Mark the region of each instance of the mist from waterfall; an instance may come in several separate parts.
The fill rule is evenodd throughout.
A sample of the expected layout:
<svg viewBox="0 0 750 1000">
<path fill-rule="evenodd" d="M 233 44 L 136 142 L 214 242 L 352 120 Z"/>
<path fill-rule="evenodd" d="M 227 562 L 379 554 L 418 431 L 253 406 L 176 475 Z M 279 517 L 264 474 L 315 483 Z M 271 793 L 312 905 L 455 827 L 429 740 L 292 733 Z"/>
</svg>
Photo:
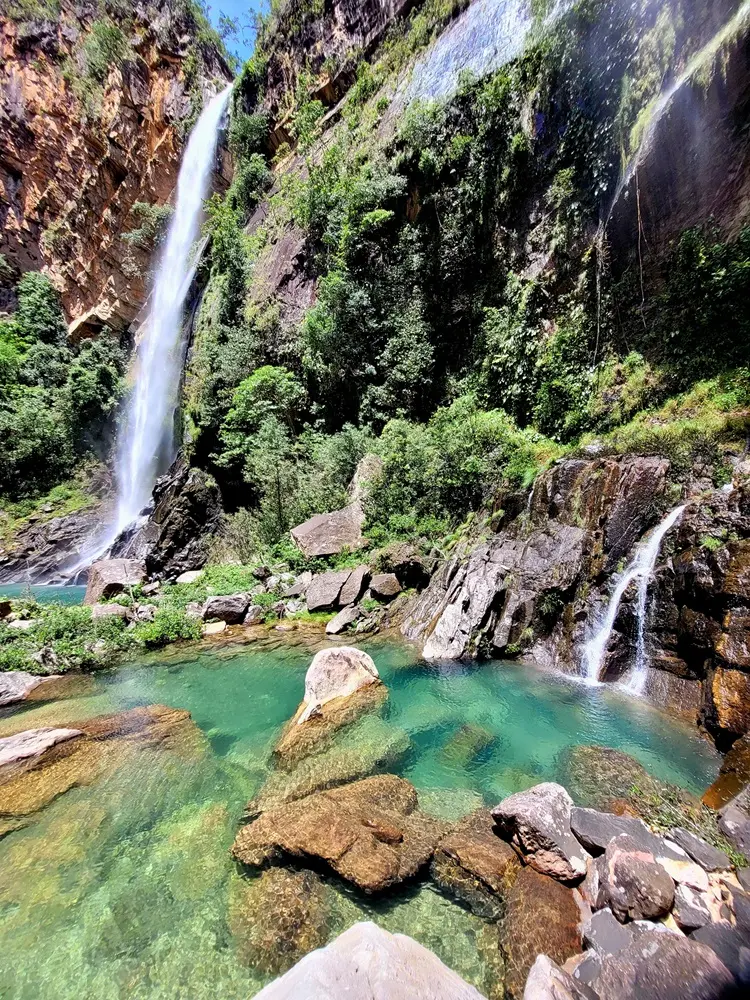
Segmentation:
<svg viewBox="0 0 750 1000">
<path fill-rule="evenodd" d="M 679 506 L 669 513 L 653 532 L 647 542 L 639 544 L 633 559 L 622 575 L 610 599 L 604 620 L 595 635 L 584 647 L 584 661 L 587 681 L 592 684 L 598 683 L 611 636 L 623 596 L 633 582 L 638 581 L 638 595 L 636 609 L 638 631 L 635 663 L 628 676 L 626 687 L 632 693 L 642 695 L 647 674 L 648 661 L 645 649 L 645 629 L 648 601 L 648 589 L 664 537 L 682 516 L 686 506 Z"/>
<path fill-rule="evenodd" d="M 232 88 L 229 86 L 206 104 L 190 136 L 179 171 L 175 209 L 170 221 L 154 278 L 149 309 L 131 372 L 132 390 L 118 440 L 115 471 L 118 494 L 115 517 L 81 554 L 76 564 L 65 572 L 72 579 L 95 561 L 108 553 L 122 532 L 135 523 L 149 502 L 156 479 L 168 468 L 175 456 L 174 424 L 185 352 L 184 332 L 184 309 L 197 265 L 193 250 L 199 236 L 204 201 L 209 192 L 215 163 L 219 131 Z"/>
</svg>

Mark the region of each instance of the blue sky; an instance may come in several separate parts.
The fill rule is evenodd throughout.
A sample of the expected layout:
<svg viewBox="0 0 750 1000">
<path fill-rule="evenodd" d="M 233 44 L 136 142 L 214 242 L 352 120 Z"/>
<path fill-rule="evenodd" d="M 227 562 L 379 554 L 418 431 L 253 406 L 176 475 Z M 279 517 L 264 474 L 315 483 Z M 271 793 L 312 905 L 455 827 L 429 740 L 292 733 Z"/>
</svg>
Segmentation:
<svg viewBox="0 0 750 1000">
<path fill-rule="evenodd" d="M 250 27 L 252 23 L 253 12 L 268 6 L 261 0 L 208 0 L 209 13 L 212 23 L 217 27 L 219 18 L 222 13 L 239 20 L 244 29 L 238 39 L 230 38 L 226 39 L 229 50 L 234 52 L 244 61 L 251 55 L 253 44 L 253 33 Z"/>
</svg>

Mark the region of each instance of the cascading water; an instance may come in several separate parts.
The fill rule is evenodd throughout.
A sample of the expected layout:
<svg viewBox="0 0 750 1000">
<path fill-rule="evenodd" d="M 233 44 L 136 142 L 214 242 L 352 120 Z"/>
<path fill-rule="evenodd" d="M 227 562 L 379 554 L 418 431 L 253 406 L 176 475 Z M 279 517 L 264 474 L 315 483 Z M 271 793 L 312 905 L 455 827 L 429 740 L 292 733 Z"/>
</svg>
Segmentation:
<svg viewBox="0 0 750 1000">
<path fill-rule="evenodd" d="M 686 507 L 680 506 L 673 510 L 658 526 L 647 541 L 639 546 L 633 559 L 619 581 L 611 597 L 603 623 L 595 635 L 584 647 L 584 659 L 587 681 L 592 684 L 598 683 L 607 649 L 623 596 L 634 581 L 638 581 L 637 617 L 638 627 L 635 664 L 630 673 L 626 686 L 631 693 L 642 694 L 645 683 L 648 663 L 645 648 L 645 626 L 648 598 L 648 588 L 665 535 L 680 519 Z"/>
<path fill-rule="evenodd" d="M 176 204 L 154 280 L 150 308 L 143 337 L 138 347 L 133 372 L 133 390 L 118 443 L 116 470 L 118 497 L 115 519 L 79 558 L 67 574 L 72 578 L 109 551 L 120 534 L 135 522 L 149 501 L 157 476 L 166 469 L 174 457 L 173 428 L 184 354 L 183 312 L 197 264 L 191 253 L 198 237 L 204 200 L 207 196 L 214 167 L 219 130 L 231 90 L 230 85 L 206 105 L 190 136 L 179 172 Z"/>
</svg>

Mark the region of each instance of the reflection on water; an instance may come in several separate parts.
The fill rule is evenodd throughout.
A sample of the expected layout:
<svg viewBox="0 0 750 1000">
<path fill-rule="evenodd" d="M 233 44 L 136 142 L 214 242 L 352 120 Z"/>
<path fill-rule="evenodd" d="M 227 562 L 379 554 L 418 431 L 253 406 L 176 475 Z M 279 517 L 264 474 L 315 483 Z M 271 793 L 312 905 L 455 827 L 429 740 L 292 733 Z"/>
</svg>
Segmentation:
<svg viewBox="0 0 750 1000">
<path fill-rule="evenodd" d="M 30 826 L 0 839 L 0 978 L 3 1000 L 213 997 L 248 998 L 270 978 L 251 964 L 232 932 L 229 903 L 244 886 L 228 856 L 243 804 L 259 792 L 267 773 L 267 757 L 282 724 L 299 704 L 310 654 L 303 648 L 264 649 L 257 646 L 150 660 L 81 686 L 79 696 L 28 708 L 0 721 L 0 735 L 35 725 L 71 723 L 92 715 L 154 702 L 187 709 L 206 738 L 188 751 L 180 745 L 135 746 L 91 785 L 71 789 L 30 820 Z M 588 742 L 615 746 L 637 757 L 657 776 L 698 791 L 712 780 L 719 766 L 715 753 L 687 729 L 612 690 L 592 689 L 515 665 L 448 666 L 416 664 L 410 651 L 399 646 L 369 646 L 391 694 L 374 734 L 388 727 L 407 736 L 397 770 L 422 790 L 423 807 L 449 819 L 556 774 L 556 760 L 565 747 Z M 333 879 L 325 885 L 325 924 L 329 937 L 364 916 L 418 938 L 485 993 L 489 991 L 493 960 L 485 948 L 487 926 L 437 893 L 429 883 L 417 884 L 383 900 L 365 900 Z"/>
</svg>

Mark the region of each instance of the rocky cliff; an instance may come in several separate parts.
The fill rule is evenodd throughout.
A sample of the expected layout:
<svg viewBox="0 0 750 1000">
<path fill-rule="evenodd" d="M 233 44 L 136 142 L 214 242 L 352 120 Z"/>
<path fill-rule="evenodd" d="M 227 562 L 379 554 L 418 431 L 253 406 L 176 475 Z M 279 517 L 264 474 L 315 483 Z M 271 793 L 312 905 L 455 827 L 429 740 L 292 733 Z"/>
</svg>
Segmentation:
<svg viewBox="0 0 750 1000">
<path fill-rule="evenodd" d="M 128 326 L 144 302 L 153 233 L 127 242 L 122 237 L 142 225 L 133 207 L 167 204 L 176 182 L 184 136 L 205 95 L 232 79 L 224 57 L 200 23 L 192 4 L 155 0 L 134 4 L 125 15 L 119 6 L 63 0 L 44 16 L 24 16 L 19 5 L 3 5 L 0 28 L 0 250 L 5 262 L 3 285 L 11 286 L 26 270 L 45 270 L 59 289 L 73 335 L 82 337 L 98 331 L 105 323 L 120 331 Z"/>
</svg>

